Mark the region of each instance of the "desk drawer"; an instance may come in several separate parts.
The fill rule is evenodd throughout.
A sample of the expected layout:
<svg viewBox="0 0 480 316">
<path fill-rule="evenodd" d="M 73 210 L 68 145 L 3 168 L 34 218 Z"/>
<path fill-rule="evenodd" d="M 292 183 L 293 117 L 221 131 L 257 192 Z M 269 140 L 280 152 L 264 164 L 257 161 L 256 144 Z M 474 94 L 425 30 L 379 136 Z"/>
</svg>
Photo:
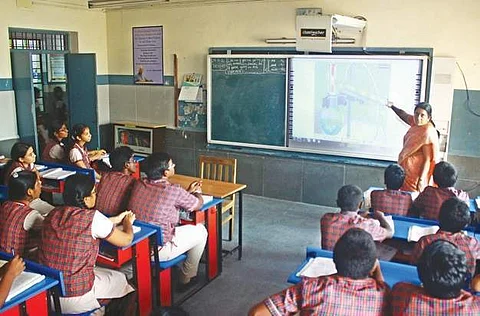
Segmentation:
<svg viewBox="0 0 480 316">
<path fill-rule="evenodd" d="M 201 224 L 205 222 L 205 212 L 203 211 L 195 211 L 190 213 L 191 215 L 192 220 L 187 220 L 181 219 L 180 222 L 181 225 L 185 225 L 192 224 L 192 225 Z"/>
<path fill-rule="evenodd" d="M 101 245 L 99 254 L 96 260 L 97 264 L 108 267 L 118 269 L 127 262 L 132 259 L 132 248 L 130 247 L 127 249 L 123 250 L 111 247 L 105 245 L 105 246 Z"/>
</svg>

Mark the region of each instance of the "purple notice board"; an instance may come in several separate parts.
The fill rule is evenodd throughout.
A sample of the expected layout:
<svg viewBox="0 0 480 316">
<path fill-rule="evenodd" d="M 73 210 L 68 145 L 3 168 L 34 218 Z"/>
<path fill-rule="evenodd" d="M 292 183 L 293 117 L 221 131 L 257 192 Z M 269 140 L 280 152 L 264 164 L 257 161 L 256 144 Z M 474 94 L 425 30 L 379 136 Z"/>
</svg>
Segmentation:
<svg viewBox="0 0 480 316">
<path fill-rule="evenodd" d="M 151 26 L 149 27 L 133 27 L 132 30 L 133 52 L 133 70 L 135 83 L 140 84 L 164 84 L 163 57 L 163 26 Z"/>
</svg>

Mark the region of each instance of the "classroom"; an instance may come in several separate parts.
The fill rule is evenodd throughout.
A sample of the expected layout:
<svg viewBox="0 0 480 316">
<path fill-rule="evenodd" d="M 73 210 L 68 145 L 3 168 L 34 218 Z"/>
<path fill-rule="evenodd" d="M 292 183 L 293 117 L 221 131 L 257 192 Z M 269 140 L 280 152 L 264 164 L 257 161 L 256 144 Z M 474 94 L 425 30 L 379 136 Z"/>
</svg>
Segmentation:
<svg viewBox="0 0 480 316">
<path fill-rule="evenodd" d="M 381 48 L 414 48 L 431 49 L 434 57 L 447 57 L 455 59 L 449 79 L 453 92 L 447 144 L 448 160 L 459 171 L 456 187 L 469 193 L 470 197 L 480 196 L 480 144 L 476 138 L 480 133 L 479 117 L 480 113 L 480 42 L 471 39 L 472 32 L 480 27 L 480 2 L 476 0 L 449 1 L 445 0 L 402 1 L 398 2 L 375 0 L 312 1 L 302 0 L 204 0 L 194 1 L 184 0 L 156 1 L 139 1 L 134 5 L 120 5 L 115 9 L 89 8 L 87 0 L 3 0 L 0 15 L 0 43 L 5 44 L 0 51 L 0 105 L 3 115 L 0 127 L 0 155 L 8 156 L 12 145 L 20 139 L 22 111 L 18 112 L 14 88 L 13 57 L 10 47 L 11 32 L 21 30 L 68 33 L 70 53 L 94 54 L 95 88 L 95 123 L 92 134 L 97 140 L 95 147 L 112 149 L 113 140 L 112 124 L 119 121 L 138 122 L 166 126 L 163 149 L 171 155 L 178 174 L 195 177 L 199 174 L 199 155 L 236 158 L 238 162 L 237 183 L 245 184 L 245 235 L 255 229 L 247 227 L 249 213 L 248 206 L 262 201 L 283 208 L 282 203 L 298 211 L 294 216 L 302 221 L 302 206 L 306 216 L 314 216 L 315 235 L 297 249 L 295 257 L 286 263 L 301 262 L 307 245 L 318 246 L 320 213 L 337 207 L 337 190 L 344 185 L 355 184 L 364 191 L 371 187 L 384 187 L 384 171 L 391 161 L 333 156 L 296 154 L 282 151 L 265 151 L 254 148 L 237 148 L 207 145 L 207 128 L 181 128 L 176 120 L 175 82 L 188 73 L 199 73 L 206 82 L 208 72 L 207 57 L 211 48 L 239 49 L 248 48 L 252 50 L 295 47 L 290 44 L 266 44 L 265 39 L 295 37 L 295 10 L 299 8 L 321 8 L 324 13 L 364 17 L 367 21 L 364 47 Z M 163 26 L 163 61 L 164 83 L 160 85 L 134 84 L 132 27 Z M 269 289 L 280 290 L 279 283 L 285 286 L 286 270 L 292 271 L 296 266 L 284 267 L 278 281 L 271 282 Z M 223 274 L 234 273 L 242 261 L 235 262 L 231 256 L 226 259 Z M 244 315 L 256 301 L 237 303 L 233 314 Z M 44 97 L 53 94 L 55 83 L 50 79 Z M 249 295 L 259 300 L 276 291 Z M 189 310 L 194 311 L 194 303 L 186 302 Z M 260 221 L 274 226 L 276 221 Z M 208 309 L 201 309 L 204 314 L 208 314 Z"/>
</svg>

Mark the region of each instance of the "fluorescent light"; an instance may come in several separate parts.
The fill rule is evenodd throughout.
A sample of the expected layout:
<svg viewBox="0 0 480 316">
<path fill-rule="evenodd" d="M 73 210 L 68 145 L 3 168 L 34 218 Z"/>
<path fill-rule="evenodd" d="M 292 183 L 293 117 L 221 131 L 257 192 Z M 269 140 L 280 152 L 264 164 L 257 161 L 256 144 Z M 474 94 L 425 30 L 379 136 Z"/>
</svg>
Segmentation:
<svg viewBox="0 0 480 316">
<path fill-rule="evenodd" d="M 89 0 L 88 5 L 90 9 L 111 9 L 130 8 L 155 5 L 170 6 L 177 6 L 200 5 L 206 5 L 228 3 L 258 2 L 269 2 L 292 1 L 290 0 Z"/>
<path fill-rule="evenodd" d="M 100 8 L 117 8 L 133 6 L 151 5 L 169 2 L 168 0 L 89 0 L 88 3 L 89 8 L 93 9 Z"/>
</svg>

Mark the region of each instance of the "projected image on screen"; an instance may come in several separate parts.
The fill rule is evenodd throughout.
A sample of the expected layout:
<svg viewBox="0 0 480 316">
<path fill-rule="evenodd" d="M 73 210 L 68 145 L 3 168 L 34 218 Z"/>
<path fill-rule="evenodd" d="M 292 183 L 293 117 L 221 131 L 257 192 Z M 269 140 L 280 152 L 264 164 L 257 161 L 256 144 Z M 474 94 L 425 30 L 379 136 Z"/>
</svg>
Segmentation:
<svg viewBox="0 0 480 316">
<path fill-rule="evenodd" d="M 356 58 L 343 58 L 338 56 L 334 58 L 292 58 L 290 68 L 289 133 L 289 147 L 316 150 L 320 150 L 327 153 L 390 160 L 395 160 L 402 147 L 402 139 L 408 127 L 397 118 L 392 111 L 385 107 L 386 100 L 390 100 L 399 105 L 404 105 L 407 112 L 412 113 L 414 105 L 421 99 L 422 59 L 394 59 L 390 58 L 378 59 Z"/>
</svg>

